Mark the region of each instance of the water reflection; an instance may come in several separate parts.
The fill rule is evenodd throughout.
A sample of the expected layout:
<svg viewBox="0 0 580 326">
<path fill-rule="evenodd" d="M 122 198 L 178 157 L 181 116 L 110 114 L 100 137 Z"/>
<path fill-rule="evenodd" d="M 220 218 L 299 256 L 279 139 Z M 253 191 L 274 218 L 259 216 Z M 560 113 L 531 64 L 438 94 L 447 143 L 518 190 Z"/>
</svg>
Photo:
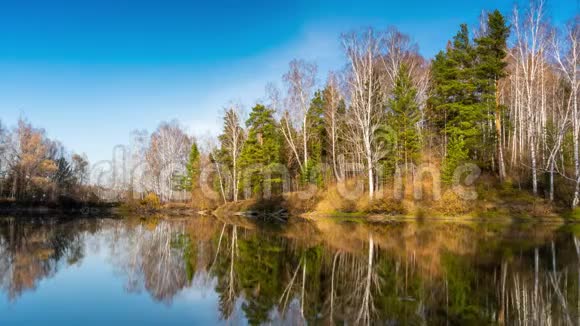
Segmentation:
<svg viewBox="0 0 580 326">
<path fill-rule="evenodd" d="M 2 290 L 11 300 L 15 300 L 23 291 L 35 288 L 38 281 L 44 278 L 50 277 L 57 273 L 61 264 L 65 263 L 70 265 L 80 263 L 84 255 L 84 247 L 83 234 L 62 223 L 58 223 L 54 220 L 45 221 L 34 219 L 23 221 L 18 221 L 13 218 L 0 219 L 0 285 Z M 82 227 L 86 232 L 94 232 L 96 228 L 96 220 L 74 223 L 76 228 Z"/>
<path fill-rule="evenodd" d="M 24 292 L 43 291 L 38 285 L 72 265 L 82 266 L 85 258 L 103 254 L 113 271 L 111 279 L 122 280 L 126 297 L 145 292 L 156 302 L 170 308 L 184 300 L 183 293 L 191 289 L 215 296 L 215 315 L 223 322 L 314 324 L 444 324 L 575 325 L 580 324 L 578 309 L 580 302 L 580 241 L 574 235 L 574 227 L 543 225 L 533 227 L 485 224 L 435 223 L 396 223 L 373 225 L 325 220 L 309 221 L 293 220 L 288 226 L 276 230 L 262 229 L 253 224 L 218 220 L 212 217 L 199 217 L 186 220 L 38 219 L 0 218 L 0 292 L 16 305 Z M 171 310 L 175 317 L 186 321 L 192 317 L 180 311 Z"/>
</svg>

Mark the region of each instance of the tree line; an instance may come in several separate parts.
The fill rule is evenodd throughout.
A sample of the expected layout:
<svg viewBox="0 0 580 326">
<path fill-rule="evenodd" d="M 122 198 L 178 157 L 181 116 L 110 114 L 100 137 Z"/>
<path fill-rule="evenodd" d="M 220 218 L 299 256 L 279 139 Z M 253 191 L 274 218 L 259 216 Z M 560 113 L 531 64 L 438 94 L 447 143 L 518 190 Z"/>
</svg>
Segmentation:
<svg viewBox="0 0 580 326">
<path fill-rule="evenodd" d="M 268 84 L 267 100 L 253 107 L 246 122 L 238 106 L 233 106 L 226 111 L 218 149 L 211 155 L 230 171 L 224 198 L 237 200 L 244 182 L 251 182 L 253 191 L 259 194 L 261 181 L 253 177 L 245 181 L 242 174 L 249 174 L 246 168 L 256 166 L 262 170 L 281 165 L 287 168 L 295 189 L 310 183 L 326 184 L 354 177 L 365 177 L 368 196 L 373 198 L 377 190 L 397 172 L 413 174 L 417 165 L 427 162 L 441 166 L 441 183 L 451 185 L 458 176 L 457 169 L 462 163 L 475 163 L 484 173 L 495 176 L 500 183 L 530 190 L 536 195 L 544 195 L 551 200 L 559 199 L 574 207 L 578 206 L 580 186 L 580 115 L 578 108 L 580 49 L 578 42 L 580 37 L 579 16 L 575 16 L 567 25 L 557 28 L 549 24 L 544 1 L 535 1 L 522 9 L 516 7 L 508 18 L 497 10 L 482 14 L 480 25 L 473 30 L 463 23 L 457 33 L 432 61 L 422 57 L 411 38 L 394 28 L 379 30 L 369 28 L 341 35 L 340 39 L 346 60 L 344 70 L 329 73 L 325 83 L 318 89 L 316 64 L 294 59 L 283 77 L 284 90 Z"/>
<path fill-rule="evenodd" d="M 151 136 L 144 131 L 135 131 L 130 149 L 122 151 L 123 164 L 111 164 L 107 178 L 110 188 L 135 194 L 153 192 L 165 200 L 213 191 L 222 202 L 304 189 L 313 186 L 326 186 L 354 179 L 364 180 L 367 196 L 371 199 L 381 196 L 376 193 L 397 175 L 404 175 L 408 178 L 422 178 L 419 168 L 426 164 L 440 169 L 440 183 L 450 186 L 464 178 L 461 167 L 466 163 L 475 164 L 483 174 L 491 176 L 502 186 L 529 190 L 535 195 L 559 201 L 570 207 L 578 206 L 580 199 L 580 114 L 578 105 L 580 54 L 580 16 L 576 14 L 565 26 L 551 26 L 544 0 L 537 0 L 506 15 L 496 10 L 482 14 L 479 25 L 471 28 L 465 24 L 460 25 L 457 33 L 433 59 L 424 58 L 412 38 L 393 27 L 383 30 L 368 28 L 342 34 L 340 38 L 345 60 L 344 69 L 331 72 L 320 82 L 317 64 L 303 60 L 292 60 L 282 79 L 282 88 L 274 83 L 267 85 L 264 99 L 254 105 L 246 115 L 240 104 L 233 104 L 224 109 L 222 133 L 215 139 L 197 139 L 188 135 L 177 121 L 162 124 Z M 12 183 L 19 175 L 14 164 L 5 169 L 4 188 L 14 193 L 28 189 L 27 181 Z M 209 167 L 212 177 L 203 174 Z"/>
<path fill-rule="evenodd" d="M 36 128 L 24 119 L 20 119 L 15 127 L 10 129 L 0 124 L 0 197 L 25 202 L 63 202 L 97 200 L 96 195 L 89 185 L 89 161 L 85 154 L 71 153 L 59 142 L 48 137 L 44 129 Z"/>
</svg>

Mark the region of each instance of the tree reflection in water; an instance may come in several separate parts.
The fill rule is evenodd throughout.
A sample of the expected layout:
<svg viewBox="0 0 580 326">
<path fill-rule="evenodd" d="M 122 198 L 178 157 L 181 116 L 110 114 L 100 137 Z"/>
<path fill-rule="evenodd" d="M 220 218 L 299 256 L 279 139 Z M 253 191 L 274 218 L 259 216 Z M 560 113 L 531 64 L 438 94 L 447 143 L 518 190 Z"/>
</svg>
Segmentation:
<svg viewBox="0 0 580 326">
<path fill-rule="evenodd" d="M 302 324 L 311 323 L 336 324 L 455 324 L 496 323 L 502 325 L 578 325 L 580 298 L 580 243 L 572 227 L 542 225 L 534 228 L 509 225 L 442 223 L 423 224 L 411 223 L 370 224 L 329 221 L 293 221 L 285 227 L 273 230 L 248 223 L 223 222 L 212 217 L 199 217 L 186 220 L 162 219 L 139 220 L 81 219 L 30 219 L 0 218 L 0 291 L 15 302 L 24 290 L 34 290 L 40 280 L 54 276 L 69 265 L 82 264 L 85 256 L 104 250 L 117 276 L 123 278 L 127 294 L 145 291 L 156 301 L 170 306 L 180 293 L 192 288 L 217 295 L 218 314 L 223 321 L 245 320 L 251 324 L 274 323 Z"/>
<path fill-rule="evenodd" d="M 66 222 L 58 219 L 36 220 L 17 220 L 13 218 L 0 218 L 0 287 L 10 300 L 15 300 L 26 290 L 34 290 L 38 281 L 44 278 L 51 277 L 57 273 L 62 263 L 69 265 L 80 263 L 83 258 L 85 241 L 82 233 L 77 230 L 82 227 L 87 233 L 94 230 L 96 221 L 79 223 Z"/>
<path fill-rule="evenodd" d="M 126 229 L 121 234 L 117 243 L 118 247 L 114 248 L 115 252 L 110 256 L 116 259 L 113 263 L 125 273 L 127 278 L 126 287 L 128 291 L 138 291 L 144 288 L 157 300 L 169 303 L 175 295 L 189 284 L 186 256 L 190 249 L 189 239 L 183 235 L 182 226 L 178 224 L 174 225 L 166 221 L 162 221 L 149 231 L 142 225 L 138 225 L 132 228 Z"/>
</svg>

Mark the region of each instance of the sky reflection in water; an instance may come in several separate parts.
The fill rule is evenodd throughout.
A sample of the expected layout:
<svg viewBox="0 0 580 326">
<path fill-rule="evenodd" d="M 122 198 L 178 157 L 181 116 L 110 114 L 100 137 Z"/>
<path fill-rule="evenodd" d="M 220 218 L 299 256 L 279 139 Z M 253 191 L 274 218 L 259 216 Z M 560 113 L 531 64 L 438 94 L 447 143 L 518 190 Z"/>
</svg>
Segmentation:
<svg viewBox="0 0 580 326">
<path fill-rule="evenodd" d="M 578 254 L 574 236 L 575 226 L 540 225 L 533 226 L 445 223 L 395 223 L 375 225 L 331 221 L 324 219 L 314 222 L 294 221 L 285 227 L 274 230 L 261 228 L 247 220 L 239 219 L 223 221 L 212 217 L 200 217 L 187 220 L 42 219 L 0 217 L 0 324 L 57 324 L 114 325 L 127 323 L 208 325 L 222 323 L 246 324 L 273 323 L 299 324 L 305 322 L 358 324 L 396 322 L 404 324 L 462 324 L 476 322 L 516 324 L 532 323 L 573 324 L 578 322 L 577 308 L 579 296 Z"/>
</svg>

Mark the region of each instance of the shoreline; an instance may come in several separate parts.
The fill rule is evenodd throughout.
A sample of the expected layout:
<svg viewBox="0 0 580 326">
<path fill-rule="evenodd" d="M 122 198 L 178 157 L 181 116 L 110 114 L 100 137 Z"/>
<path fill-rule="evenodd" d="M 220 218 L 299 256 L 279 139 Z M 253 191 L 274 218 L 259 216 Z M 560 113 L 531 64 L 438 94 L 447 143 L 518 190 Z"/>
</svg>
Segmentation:
<svg viewBox="0 0 580 326">
<path fill-rule="evenodd" d="M 182 218 L 189 218 L 197 216 L 213 216 L 219 219 L 223 218 L 241 221 L 246 220 L 266 224 L 287 222 L 290 217 L 313 221 L 323 219 L 327 220 L 378 223 L 403 222 L 465 222 L 488 223 L 534 223 L 557 224 L 574 224 L 580 222 L 568 212 L 552 212 L 544 216 L 534 215 L 531 209 L 516 214 L 494 211 L 492 215 L 475 209 L 463 214 L 452 215 L 432 213 L 423 211 L 423 207 L 414 212 L 406 214 L 400 214 L 396 212 L 369 212 L 359 211 L 343 212 L 339 211 L 329 212 L 322 212 L 314 210 L 298 211 L 288 206 L 288 202 L 283 201 L 272 207 L 270 202 L 267 208 L 258 209 L 252 208 L 258 203 L 254 200 L 244 200 L 233 203 L 232 202 L 221 205 L 214 209 L 200 210 L 187 205 L 176 206 L 175 203 L 168 203 L 166 208 L 162 206 L 156 208 L 124 205 L 123 203 L 105 204 L 95 204 L 72 207 L 68 207 L 44 205 L 26 205 L 14 203 L 10 205 L 0 205 L 0 214 L 5 216 L 50 215 L 60 214 L 72 217 L 80 216 L 87 217 L 111 216 L 148 218 L 153 217 Z"/>
</svg>

